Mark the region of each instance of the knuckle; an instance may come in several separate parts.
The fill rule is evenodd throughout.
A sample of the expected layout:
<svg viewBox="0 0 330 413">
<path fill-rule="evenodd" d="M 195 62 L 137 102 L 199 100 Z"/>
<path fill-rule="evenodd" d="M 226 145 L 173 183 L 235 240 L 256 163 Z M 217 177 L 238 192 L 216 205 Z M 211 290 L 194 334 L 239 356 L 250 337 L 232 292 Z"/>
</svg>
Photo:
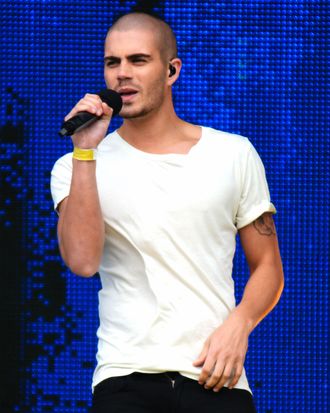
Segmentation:
<svg viewBox="0 0 330 413">
<path fill-rule="evenodd" d="M 211 356 L 216 357 L 219 353 L 220 355 L 220 351 L 218 349 L 214 348 L 210 348 L 209 352 Z"/>
<path fill-rule="evenodd" d="M 221 354 L 221 358 L 225 359 L 223 360 L 228 360 L 231 356 L 231 352 L 227 350 L 221 350 L 220 349 L 219 354 Z"/>
<path fill-rule="evenodd" d="M 208 368 L 203 368 L 202 373 L 203 376 L 209 376 L 210 372 L 210 369 Z"/>
</svg>

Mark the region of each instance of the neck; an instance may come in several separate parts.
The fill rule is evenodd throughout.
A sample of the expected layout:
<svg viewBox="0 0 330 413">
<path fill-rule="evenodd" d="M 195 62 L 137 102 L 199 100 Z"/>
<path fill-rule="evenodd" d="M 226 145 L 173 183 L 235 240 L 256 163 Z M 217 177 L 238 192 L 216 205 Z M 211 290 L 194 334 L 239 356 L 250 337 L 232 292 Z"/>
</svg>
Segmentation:
<svg viewBox="0 0 330 413">
<path fill-rule="evenodd" d="M 150 149 L 163 147 L 177 139 L 185 123 L 175 113 L 173 105 L 171 104 L 166 108 L 162 107 L 155 111 L 141 118 L 125 119 L 122 125 L 119 129 L 118 132 L 126 141 L 135 146 L 143 148 L 148 148 Z"/>
</svg>

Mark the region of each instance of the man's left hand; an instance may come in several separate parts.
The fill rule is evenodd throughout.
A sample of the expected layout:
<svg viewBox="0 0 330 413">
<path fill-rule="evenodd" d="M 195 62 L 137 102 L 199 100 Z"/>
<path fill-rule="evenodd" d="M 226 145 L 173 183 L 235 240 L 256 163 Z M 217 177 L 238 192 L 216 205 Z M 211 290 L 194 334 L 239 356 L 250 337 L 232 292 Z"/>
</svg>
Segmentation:
<svg viewBox="0 0 330 413">
<path fill-rule="evenodd" d="M 232 389 L 238 381 L 242 373 L 246 354 L 248 346 L 248 337 L 250 333 L 250 328 L 246 320 L 234 311 L 223 324 L 219 327 L 208 337 L 198 358 L 193 364 L 196 367 L 203 366 L 198 382 L 207 389 L 213 388 L 213 391 L 219 391 L 229 379 L 228 387 Z"/>
</svg>

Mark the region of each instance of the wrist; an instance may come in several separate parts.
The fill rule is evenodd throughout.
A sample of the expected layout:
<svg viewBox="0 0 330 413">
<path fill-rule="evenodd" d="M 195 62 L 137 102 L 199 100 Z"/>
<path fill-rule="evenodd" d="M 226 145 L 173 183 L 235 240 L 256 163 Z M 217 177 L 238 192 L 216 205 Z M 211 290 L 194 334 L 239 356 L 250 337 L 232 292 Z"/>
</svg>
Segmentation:
<svg viewBox="0 0 330 413">
<path fill-rule="evenodd" d="M 247 313 L 239 304 L 232 312 L 229 317 L 229 318 L 233 318 L 239 320 L 239 322 L 247 328 L 249 333 L 250 334 L 253 330 L 256 324 L 255 320 L 251 317 L 249 317 Z"/>
<path fill-rule="evenodd" d="M 97 149 L 93 148 L 80 148 L 76 146 L 74 146 L 73 154 L 72 158 L 81 161 L 95 161 L 97 157 Z"/>
</svg>

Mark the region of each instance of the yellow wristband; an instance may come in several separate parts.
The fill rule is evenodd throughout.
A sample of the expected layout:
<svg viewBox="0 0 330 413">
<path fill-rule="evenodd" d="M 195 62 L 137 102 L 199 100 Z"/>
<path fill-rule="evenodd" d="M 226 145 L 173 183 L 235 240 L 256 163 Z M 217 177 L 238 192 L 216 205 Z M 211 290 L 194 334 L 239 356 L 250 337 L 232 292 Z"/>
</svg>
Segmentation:
<svg viewBox="0 0 330 413">
<path fill-rule="evenodd" d="M 95 149 L 83 149 L 76 147 L 74 147 L 73 154 L 73 158 L 78 160 L 85 161 L 91 161 L 96 160 L 97 150 Z"/>
</svg>

